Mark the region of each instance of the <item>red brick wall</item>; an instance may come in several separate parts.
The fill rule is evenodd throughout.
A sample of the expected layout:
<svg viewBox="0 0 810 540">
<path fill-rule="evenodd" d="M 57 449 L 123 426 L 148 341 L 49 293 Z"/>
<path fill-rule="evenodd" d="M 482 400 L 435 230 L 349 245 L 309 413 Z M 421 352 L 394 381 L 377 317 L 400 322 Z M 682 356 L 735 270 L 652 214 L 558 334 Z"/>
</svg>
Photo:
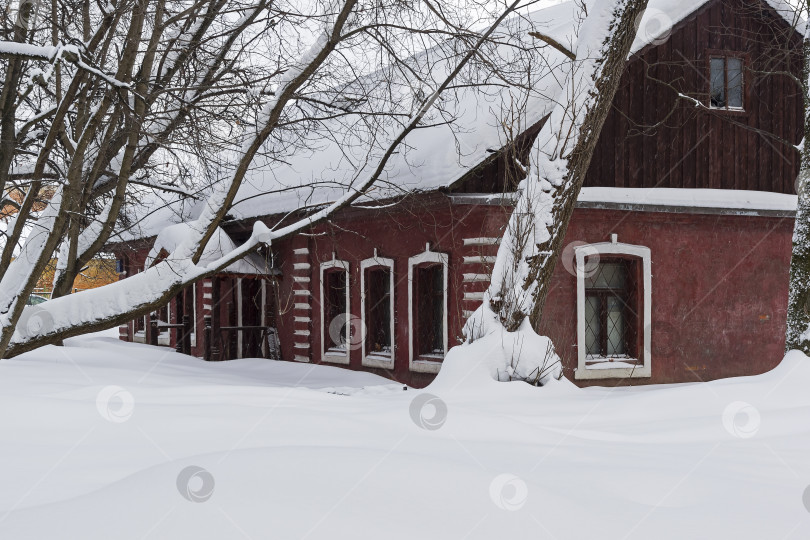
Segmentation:
<svg viewBox="0 0 810 540">
<path fill-rule="evenodd" d="M 652 253 L 652 378 L 632 380 L 632 384 L 684 382 L 760 373 L 774 367 L 782 359 L 792 218 L 706 215 L 579 209 L 574 214 L 565 242 L 581 241 L 589 243 L 610 241 L 610 233 L 618 234 L 618 242 L 648 246 Z M 465 282 L 464 275 L 487 271 L 485 263 L 465 262 L 465 257 L 494 256 L 497 246 L 464 244 L 464 239 L 498 237 L 507 217 L 503 209 L 495 206 L 444 205 L 418 211 L 398 212 L 380 221 L 371 212 L 321 228 L 309 239 L 312 294 L 311 339 L 312 362 L 320 362 L 319 263 L 335 256 L 350 263 L 351 313 L 360 316 L 359 263 L 378 249 L 378 255 L 395 259 L 396 361 L 393 371 L 362 368 L 360 348 L 351 351 L 349 368 L 373 371 L 418 387 L 430 382 L 432 375 L 410 372 L 408 363 L 407 302 L 407 278 L 408 258 L 424 251 L 426 242 L 431 242 L 431 250 L 450 253 L 450 346 L 457 344 L 465 312 L 479 306 L 479 301 L 464 300 L 464 294 L 483 291 L 488 283 Z M 541 331 L 551 336 L 564 361 L 565 375 L 572 379 L 576 361 L 576 278 L 558 263 Z M 281 333 L 284 358 L 292 358 L 291 343 L 296 341 L 289 330 L 290 313 L 280 317 L 286 322 Z M 577 384 L 616 384 L 622 381 L 611 379 Z"/>
<path fill-rule="evenodd" d="M 650 247 L 652 265 L 652 378 L 632 380 L 632 384 L 684 382 L 762 373 L 774 367 L 783 357 L 785 316 L 793 218 L 576 209 L 564 242 L 606 242 L 616 233 L 619 242 Z M 284 359 L 321 363 L 319 265 L 335 256 L 350 263 L 351 314 L 360 317 L 360 261 L 377 253 L 395 260 L 395 367 L 391 370 L 363 368 L 359 346 L 350 352 L 350 369 L 371 371 L 413 386 L 425 386 L 434 375 L 410 371 L 408 352 L 408 258 L 423 252 L 428 241 L 432 251 L 449 253 L 449 347 L 458 344 L 464 317 L 481 303 L 478 299 L 488 282 L 465 279 L 465 275 L 485 274 L 498 246 L 473 239 L 500 238 L 509 210 L 493 205 L 453 205 L 442 196 L 420 198 L 422 202 L 379 211 L 356 210 L 312 232 L 274 245 L 281 262 L 278 305 L 278 326 Z M 576 278 L 558 263 L 540 331 L 551 336 L 564 363 L 564 374 L 572 380 L 576 361 Z M 192 353 L 202 356 L 202 316 L 211 300 L 205 297 L 212 290 L 200 283 L 197 290 L 198 342 Z M 230 288 L 223 283 L 219 308 L 223 325 L 227 320 L 227 303 L 233 300 Z M 609 379 L 578 384 L 614 385 L 628 382 Z M 143 253 L 137 252 L 129 258 L 132 265 L 142 264 Z"/>
<path fill-rule="evenodd" d="M 590 243 L 608 241 L 611 233 L 617 233 L 619 242 L 648 246 L 651 250 L 652 272 L 652 379 L 633 379 L 633 384 L 695 381 L 762 373 L 777 365 L 783 355 L 793 218 L 698 215 L 577 209 L 564 242 L 582 241 Z M 575 279 L 558 263 L 541 329 L 553 338 L 560 353 L 566 357 L 565 372 L 571 379 L 576 365 L 575 349 L 569 345 L 576 342 Z M 594 384 L 614 384 L 619 381 L 602 381 Z"/>
</svg>

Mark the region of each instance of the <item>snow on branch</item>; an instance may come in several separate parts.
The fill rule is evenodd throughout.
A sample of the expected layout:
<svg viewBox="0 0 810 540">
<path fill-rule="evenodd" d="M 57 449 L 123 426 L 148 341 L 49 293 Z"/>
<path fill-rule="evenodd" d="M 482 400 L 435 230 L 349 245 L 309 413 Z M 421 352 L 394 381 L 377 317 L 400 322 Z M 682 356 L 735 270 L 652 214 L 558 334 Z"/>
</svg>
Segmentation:
<svg viewBox="0 0 810 540">
<path fill-rule="evenodd" d="M 129 89 L 132 85 L 120 81 L 83 61 L 77 47 L 69 45 L 44 46 L 7 41 L 0 41 L 0 57 L 20 57 L 28 59 L 43 60 L 53 63 L 60 59 L 67 60 L 81 69 L 97 76 L 113 86 L 120 88 Z"/>
</svg>

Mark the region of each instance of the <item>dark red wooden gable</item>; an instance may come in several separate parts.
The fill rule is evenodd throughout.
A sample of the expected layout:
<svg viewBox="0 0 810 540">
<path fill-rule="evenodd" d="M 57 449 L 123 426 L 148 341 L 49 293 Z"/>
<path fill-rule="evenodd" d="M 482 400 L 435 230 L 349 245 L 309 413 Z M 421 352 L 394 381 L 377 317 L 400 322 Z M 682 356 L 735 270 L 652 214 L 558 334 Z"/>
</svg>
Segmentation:
<svg viewBox="0 0 810 540">
<path fill-rule="evenodd" d="M 801 139 L 802 106 L 800 88 L 790 73 L 797 75 L 801 72 L 801 37 L 765 2 L 739 0 L 715 0 L 706 4 L 675 26 L 670 35 L 642 49 L 629 60 L 611 111 L 604 126 L 585 180 L 584 186 L 740 189 L 792 193 L 798 168 L 798 155 L 794 147 Z M 709 109 L 709 60 L 712 55 L 740 57 L 744 63 L 744 111 Z M 453 187 L 453 191 L 466 193 L 511 191 L 515 182 L 510 156 L 502 153 L 493 157 Z M 522 157 L 539 129 L 539 124 L 519 138 L 516 153 Z M 678 97 L 679 92 L 695 101 Z"/>
</svg>

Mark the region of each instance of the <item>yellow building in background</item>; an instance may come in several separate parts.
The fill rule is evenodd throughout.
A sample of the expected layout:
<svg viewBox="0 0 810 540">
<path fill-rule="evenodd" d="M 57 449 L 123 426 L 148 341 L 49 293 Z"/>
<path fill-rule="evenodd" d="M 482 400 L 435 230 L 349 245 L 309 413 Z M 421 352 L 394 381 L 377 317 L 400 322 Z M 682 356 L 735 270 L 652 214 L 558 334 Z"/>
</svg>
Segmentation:
<svg viewBox="0 0 810 540">
<path fill-rule="evenodd" d="M 75 280 L 73 286 L 73 292 L 94 288 L 109 284 L 118 280 L 118 274 L 116 270 L 116 258 L 103 258 L 99 257 L 91 260 L 88 264 L 79 274 Z M 56 259 L 52 259 L 40 278 L 34 293 L 35 294 L 49 298 L 51 294 L 55 268 L 56 264 Z"/>
</svg>

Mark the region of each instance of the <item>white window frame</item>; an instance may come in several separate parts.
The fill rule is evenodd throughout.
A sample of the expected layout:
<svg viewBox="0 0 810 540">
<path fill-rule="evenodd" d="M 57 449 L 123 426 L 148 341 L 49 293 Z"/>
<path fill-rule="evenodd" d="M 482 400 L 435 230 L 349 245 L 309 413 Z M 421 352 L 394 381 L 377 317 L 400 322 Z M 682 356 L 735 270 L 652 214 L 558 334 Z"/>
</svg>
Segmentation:
<svg viewBox="0 0 810 540">
<path fill-rule="evenodd" d="M 430 360 L 418 356 L 415 349 L 415 342 L 414 323 L 415 319 L 414 306 L 414 270 L 419 266 L 430 263 L 440 263 L 443 268 L 444 291 L 443 300 L 444 304 L 443 315 L 444 334 L 443 339 L 443 357 L 448 353 L 448 300 L 449 278 L 449 257 L 447 253 L 433 252 L 428 244 L 425 252 L 409 258 L 408 265 L 408 309 L 409 313 L 408 322 L 409 346 L 409 367 L 411 371 L 425 373 L 439 373 L 443 359 Z"/>
<path fill-rule="evenodd" d="M 196 347 L 197 319 L 197 291 L 196 282 L 192 284 L 192 289 L 191 293 L 192 298 L 191 307 L 191 314 L 188 313 L 188 307 L 184 305 L 184 311 L 190 315 L 191 330 L 189 338 L 190 340 L 190 344 L 192 347 Z"/>
<path fill-rule="evenodd" d="M 575 372 L 575 379 L 580 380 L 616 378 L 651 378 L 651 253 L 649 247 L 620 243 L 613 241 L 579 246 L 575 250 L 577 282 L 577 346 L 578 366 Z M 609 255 L 630 256 L 640 259 L 642 263 L 643 285 L 643 309 L 642 326 L 643 338 L 642 365 L 632 368 L 618 368 L 588 369 L 586 365 L 587 354 L 585 336 L 585 279 L 587 272 L 585 261 L 586 257 L 594 255 Z"/>
<path fill-rule="evenodd" d="M 395 285 L 394 276 L 394 260 L 390 258 L 378 257 L 375 249 L 375 256 L 364 260 L 360 262 L 361 284 L 361 335 L 362 366 L 386 369 L 393 369 L 396 355 L 395 319 L 394 315 L 395 311 L 394 289 Z M 389 282 L 390 292 L 389 297 L 390 321 L 391 351 L 390 358 L 384 355 L 366 352 L 366 334 L 367 328 L 366 321 L 367 317 L 366 308 L 366 271 L 377 268 L 389 268 Z"/>
<path fill-rule="evenodd" d="M 329 352 L 326 348 L 325 294 L 324 283 L 324 277 L 327 270 L 334 268 L 342 268 L 346 274 L 346 290 L 345 294 L 346 298 L 345 302 L 346 308 L 345 313 L 347 326 L 349 324 L 351 311 L 350 306 L 350 266 L 348 261 L 334 259 L 321 263 L 320 268 L 320 326 L 321 358 L 323 362 L 335 363 L 348 365 L 350 361 L 351 343 L 347 340 L 345 354 L 337 354 L 333 352 Z"/>
</svg>

